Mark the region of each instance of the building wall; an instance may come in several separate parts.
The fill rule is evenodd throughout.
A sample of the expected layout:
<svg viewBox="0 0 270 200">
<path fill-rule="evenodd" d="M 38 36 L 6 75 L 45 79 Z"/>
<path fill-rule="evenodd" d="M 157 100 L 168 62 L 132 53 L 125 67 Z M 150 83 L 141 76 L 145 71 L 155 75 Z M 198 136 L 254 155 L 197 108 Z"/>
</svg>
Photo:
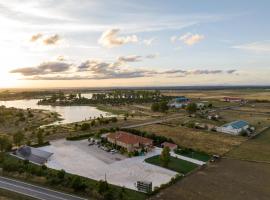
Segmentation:
<svg viewBox="0 0 270 200">
<path fill-rule="evenodd" d="M 248 125 L 244 127 L 239 129 L 236 129 L 230 126 L 226 127 L 218 127 L 217 130 L 219 132 L 226 133 L 234 135 L 238 135 L 242 132 L 241 131 L 245 130 L 250 126 Z"/>
</svg>

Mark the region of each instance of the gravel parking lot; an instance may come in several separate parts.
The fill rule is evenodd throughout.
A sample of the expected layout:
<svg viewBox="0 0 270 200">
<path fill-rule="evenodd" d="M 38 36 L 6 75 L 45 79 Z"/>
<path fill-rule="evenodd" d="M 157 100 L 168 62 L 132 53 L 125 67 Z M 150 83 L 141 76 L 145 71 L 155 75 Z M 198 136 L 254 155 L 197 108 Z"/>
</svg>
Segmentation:
<svg viewBox="0 0 270 200">
<path fill-rule="evenodd" d="M 145 156 L 134 157 L 132 158 L 127 158 L 120 154 L 112 154 L 101 149 L 96 146 L 88 146 L 88 140 L 76 141 L 68 141 L 63 139 L 61 140 L 52 141 L 50 146 L 41 147 L 40 149 L 54 153 L 47 164 L 48 167 L 56 169 L 63 169 L 69 173 L 76 174 L 98 180 L 104 179 L 106 174 L 106 178 L 109 183 L 132 189 L 136 189 L 135 185 L 136 181 L 141 180 L 152 181 L 154 187 L 169 182 L 171 178 L 175 176 L 178 173 L 159 167 L 144 162 L 144 159 L 159 154 L 161 150 L 157 148 Z"/>
</svg>

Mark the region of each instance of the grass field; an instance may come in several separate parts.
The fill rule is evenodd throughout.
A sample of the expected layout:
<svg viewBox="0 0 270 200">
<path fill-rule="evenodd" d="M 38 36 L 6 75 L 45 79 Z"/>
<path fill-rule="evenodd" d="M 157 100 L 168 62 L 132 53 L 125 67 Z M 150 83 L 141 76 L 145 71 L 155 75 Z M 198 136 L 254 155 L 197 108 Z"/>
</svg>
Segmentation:
<svg viewBox="0 0 270 200">
<path fill-rule="evenodd" d="M 239 136 L 232 136 L 227 134 L 205 131 L 194 129 L 183 127 L 174 127 L 158 124 L 154 124 L 156 125 L 151 125 L 138 128 L 138 129 L 159 135 L 162 135 L 172 139 L 177 144 L 181 147 L 191 148 L 195 150 L 205 152 L 209 154 L 218 154 L 222 155 L 230 150 L 234 147 L 237 146 L 247 139 L 247 138 Z"/>
<path fill-rule="evenodd" d="M 265 200 L 270 200 L 270 165 L 268 164 L 226 159 L 222 159 L 220 162 L 212 164 L 204 169 L 192 174 L 173 185 L 163 190 L 158 194 L 150 198 L 152 200 L 174 200 L 178 199 L 199 200 L 212 200 L 216 199 L 221 200 L 252 200 L 256 199 Z"/>
<path fill-rule="evenodd" d="M 176 150 L 176 154 L 182 155 L 188 157 L 196 159 L 201 161 L 208 162 L 206 161 L 210 160 L 211 156 L 207 154 L 202 152 L 192 151 L 182 151 L 178 150 L 177 152 Z"/>
<path fill-rule="evenodd" d="M 267 130 L 256 136 L 256 137 L 245 142 L 238 147 L 229 152 L 226 156 L 233 158 L 250 160 L 261 161 L 270 162 L 270 129 L 267 129 Z"/>
<path fill-rule="evenodd" d="M 182 174 L 186 174 L 191 171 L 198 167 L 198 165 L 192 163 L 187 161 L 172 157 L 170 157 L 170 161 L 167 168 L 166 166 L 166 168 L 177 172 Z M 145 162 L 155 165 L 163 167 L 160 160 L 160 156 L 158 155 L 146 159 Z"/>
<path fill-rule="evenodd" d="M 194 90 L 172 91 L 173 92 L 162 92 L 162 94 L 174 96 L 186 96 L 192 98 L 211 99 L 220 99 L 224 97 L 225 96 L 235 97 L 239 97 L 251 100 L 253 99 L 266 100 L 270 100 L 270 94 L 269 90 L 265 89 L 235 89 L 233 90 L 228 89 L 224 90 L 200 90 L 202 91 Z"/>
</svg>

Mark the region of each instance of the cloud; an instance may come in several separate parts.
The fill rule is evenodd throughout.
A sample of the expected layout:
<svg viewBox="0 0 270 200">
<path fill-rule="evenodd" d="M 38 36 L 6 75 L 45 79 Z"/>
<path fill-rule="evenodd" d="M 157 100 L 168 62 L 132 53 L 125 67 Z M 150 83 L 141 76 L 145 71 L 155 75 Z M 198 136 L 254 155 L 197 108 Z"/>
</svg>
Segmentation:
<svg viewBox="0 0 270 200">
<path fill-rule="evenodd" d="M 258 53 L 270 53 L 270 41 L 268 40 L 269 41 L 257 42 L 256 42 L 244 44 L 233 46 L 232 48 L 244 50 L 253 52 Z"/>
<path fill-rule="evenodd" d="M 155 54 L 151 54 L 144 56 L 149 59 L 153 59 L 159 56 L 159 53 L 153 53 Z"/>
<path fill-rule="evenodd" d="M 143 40 L 143 44 L 145 44 L 147 46 L 151 46 L 153 43 L 155 39 L 156 41 L 156 38 L 149 38 L 151 39 L 147 39 Z"/>
<path fill-rule="evenodd" d="M 223 70 L 192 70 L 190 71 L 185 71 L 184 74 L 189 75 L 195 75 L 210 74 L 218 74 L 223 73 Z"/>
<path fill-rule="evenodd" d="M 205 36 L 203 35 L 197 34 L 187 33 L 183 35 L 178 37 L 177 36 L 173 36 L 170 38 L 172 43 L 178 42 L 176 41 L 181 41 L 185 44 L 191 46 L 199 42 L 205 38 Z"/>
<path fill-rule="evenodd" d="M 31 42 L 35 42 L 41 38 L 42 38 L 43 35 L 40 33 L 36 33 L 38 34 L 32 35 L 30 40 Z"/>
<path fill-rule="evenodd" d="M 236 72 L 238 70 L 227 70 L 228 75 L 229 74 L 232 74 Z"/>
<path fill-rule="evenodd" d="M 29 67 L 14 69 L 9 73 L 19 73 L 23 75 L 26 80 L 84 80 L 114 79 L 148 77 L 178 77 L 197 76 L 202 75 L 233 74 L 237 71 L 233 69 L 223 70 L 215 69 L 211 70 L 207 69 L 202 69 L 186 70 L 182 69 L 160 70 L 151 70 L 146 66 L 142 66 L 139 68 L 135 68 L 127 65 L 127 63 L 140 61 L 143 56 L 131 55 L 127 56 L 121 56 L 111 62 L 107 62 L 102 60 L 94 59 L 90 59 L 85 61 L 78 65 L 65 63 L 66 62 L 45 62 L 35 67 Z"/>
<path fill-rule="evenodd" d="M 50 36 L 48 37 L 43 40 L 43 43 L 46 45 L 54 45 L 58 43 L 61 38 L 60 37 L 58 34 L 54 34 L 56 35 Z"/>
<path fill-rule="evenodd" d="M 61 62 L 45 62 L 35 67 L 30 67 L 18 68 L 11 71 L 9 72 L 12 73 L 19 73 L 23 75 L 24 76 L 43 75 L 56 73 L 65 72 L 69 70 L 71 66 L 71 64 L 69 64 Z"/>
<path fill-rule="evenodd" d="M 121 62 L 137 62 L 141 61 L 141 58 L 143 57 L 136 55 L 130 55 L 126 56 L 122 56 L 118 57 L 118 61 Z"/>
<path fill-rule="evenodd" d="M 122 36 L 118 36 L 118 33 L 121 31 L 118 29 L 110 29 L 106 31 L 101 35 L 101 36 L 98 41 L 99 44 L 105 47 L 110 48 L 123 45 L 129 43 L 134 43 L 138 42 L 138 37 L 135 35 Z"/>
</svg>

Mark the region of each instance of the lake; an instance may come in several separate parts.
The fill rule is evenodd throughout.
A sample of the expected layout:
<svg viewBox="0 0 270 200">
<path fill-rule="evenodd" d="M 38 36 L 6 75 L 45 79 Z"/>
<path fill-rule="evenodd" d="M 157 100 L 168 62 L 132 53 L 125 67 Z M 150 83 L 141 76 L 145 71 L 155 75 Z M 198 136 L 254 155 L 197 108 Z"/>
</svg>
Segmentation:
<svg viewBox="0 0 270 200">
<path fill-rule="evenodd" d="M 91 106 L 57 106 L 43 105 L 39 105 L 36 103 L 40 100 L 38 99 L 26 99 L 22 100 L 1 101 L 0 100 L 0 105 L 3 105 L 7 107 L 12 107 L 24 109 L 30 108 L 33 109 L 41 109 L 59 113 L 63 119 L 60 123 L 69 123 L 82 121 L 90 118 L 99 117 L 101 114 L 105 117 L 114 116 L 110 113 L 108 113 L 100 110 L 95 107 Z M 87 97 L 85 98 L 90 98 L 92 94 L 82 94 L 82 96 Z"/>
</svg>

